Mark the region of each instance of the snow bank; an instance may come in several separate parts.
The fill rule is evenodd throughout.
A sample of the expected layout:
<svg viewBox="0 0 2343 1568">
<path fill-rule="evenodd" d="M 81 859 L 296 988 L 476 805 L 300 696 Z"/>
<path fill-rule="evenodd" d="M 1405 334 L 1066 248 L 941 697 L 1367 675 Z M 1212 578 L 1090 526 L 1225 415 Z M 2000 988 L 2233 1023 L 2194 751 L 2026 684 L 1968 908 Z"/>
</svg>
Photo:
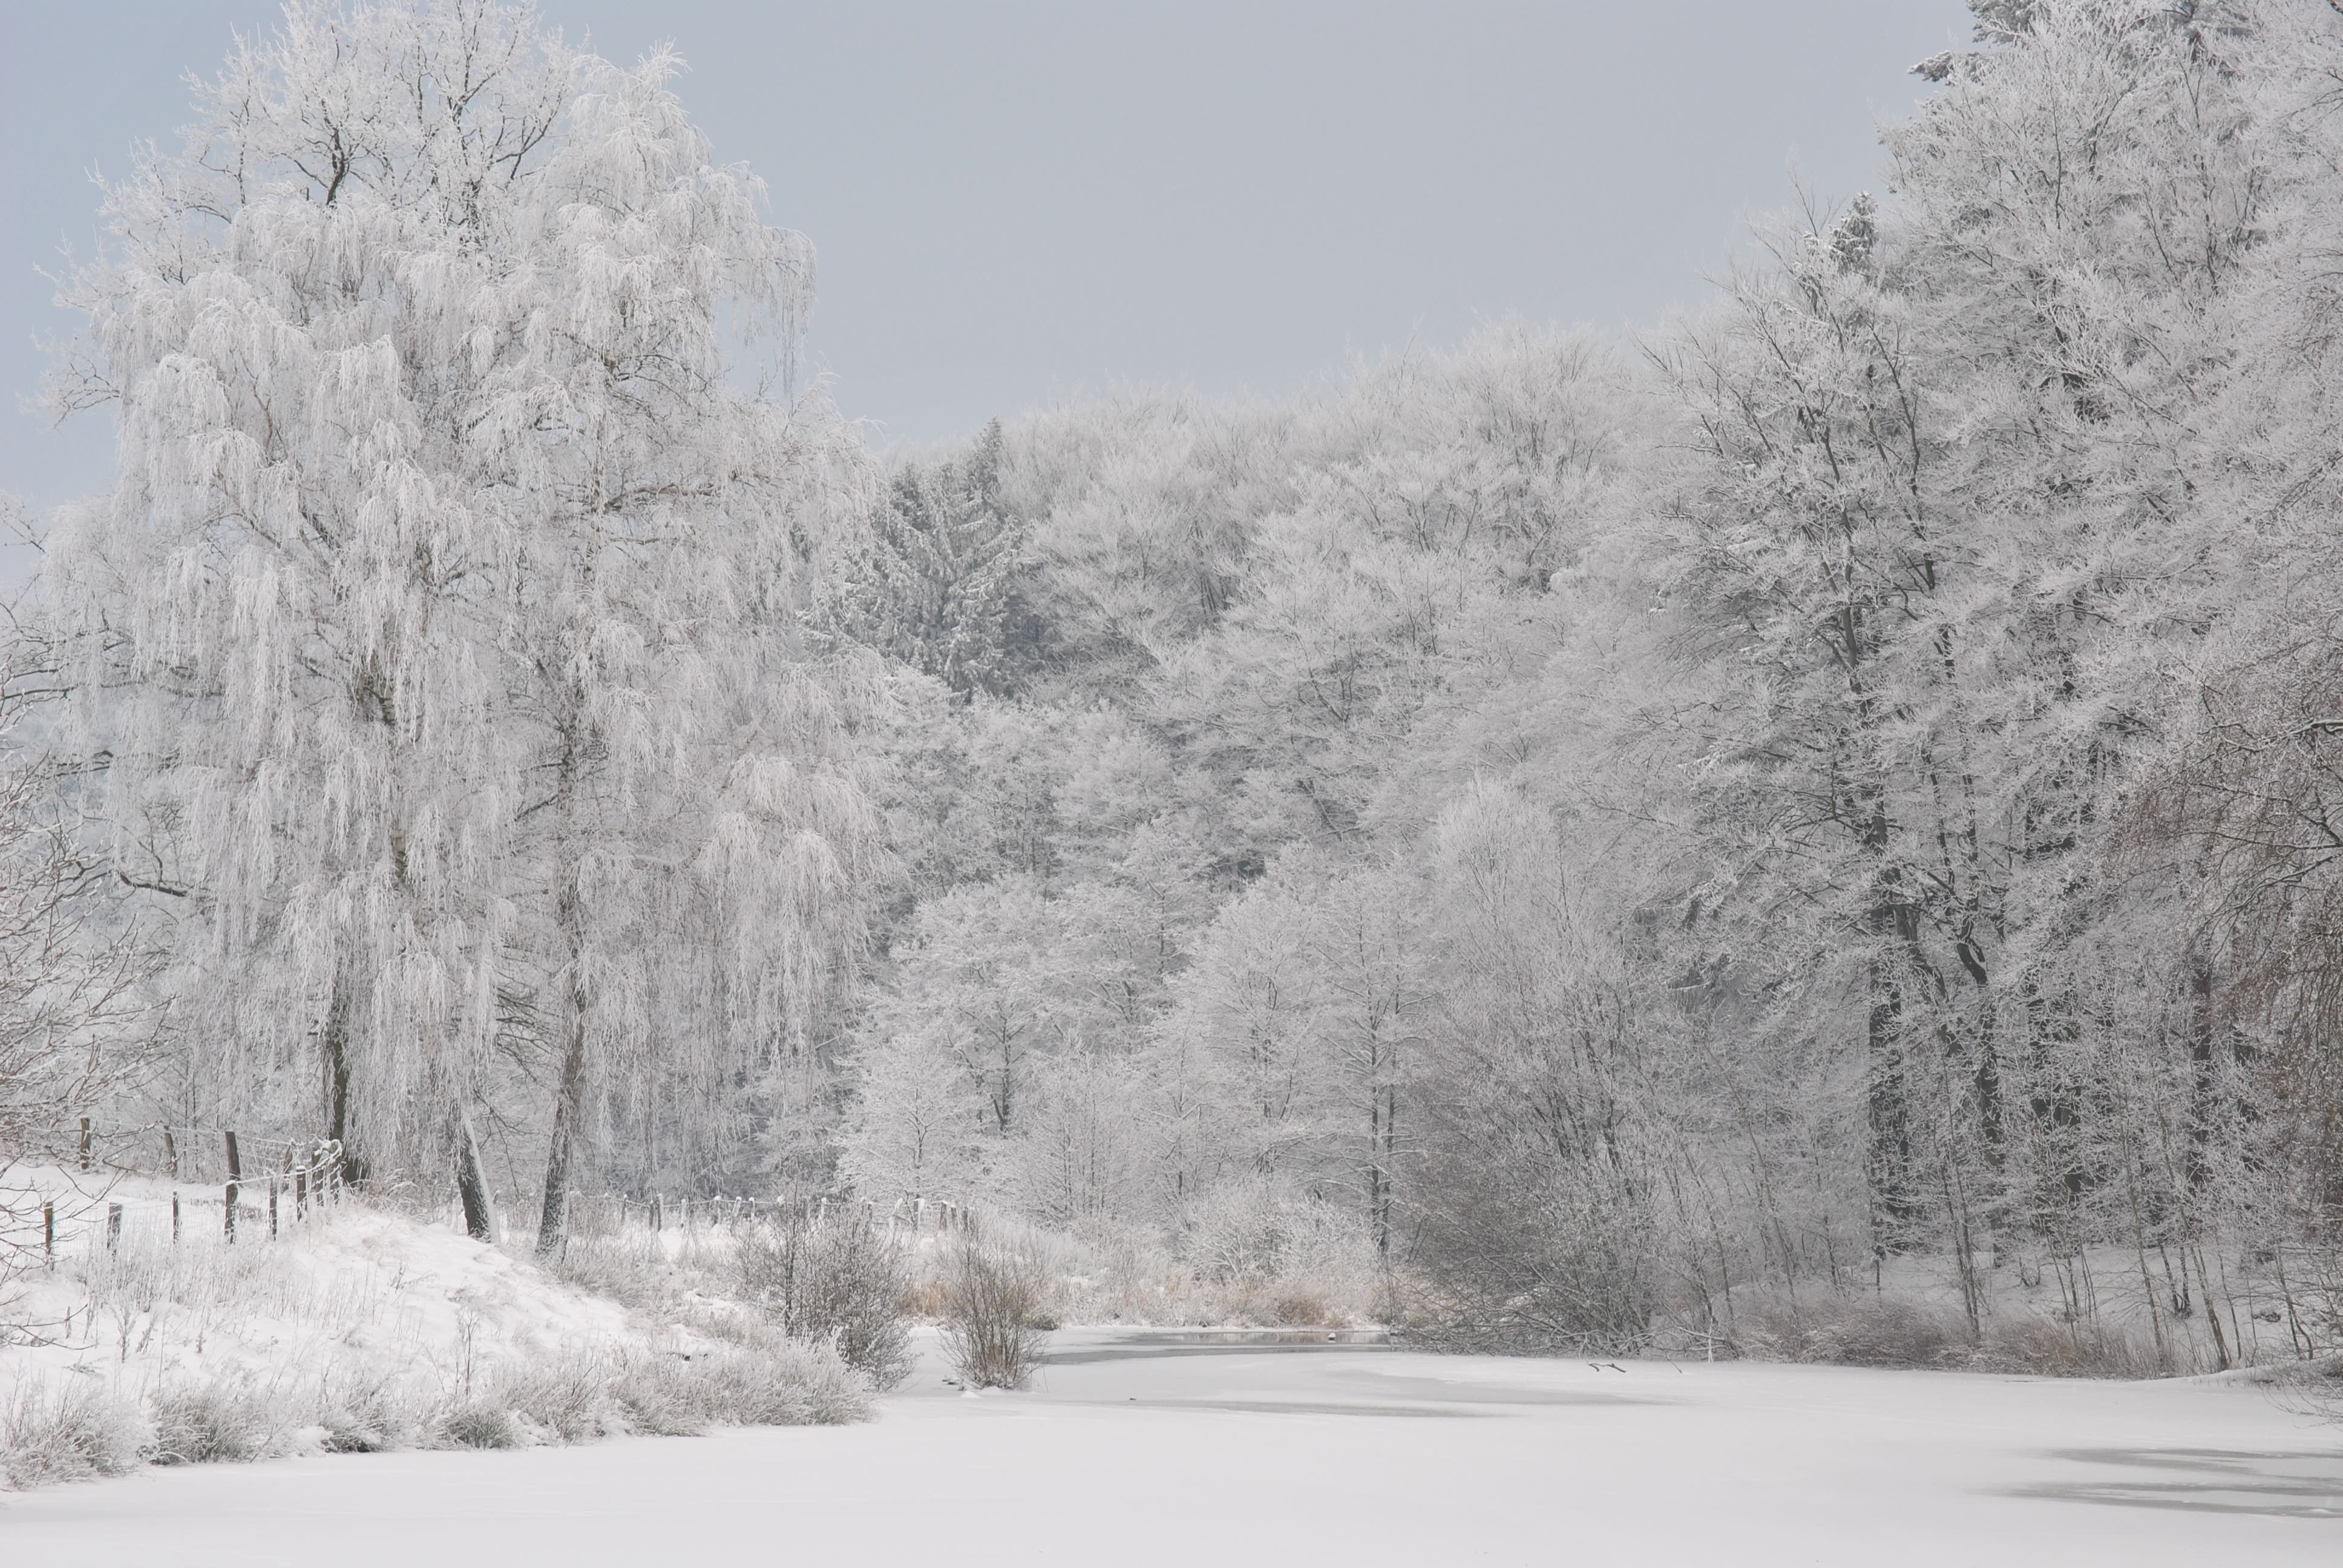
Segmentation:
<svg viewBox="0 0 2343 1568">
<path fill-rule="evenodd" d="M 455 1446 L 511 1447 L 636 1432 L 689 1432 L 717 1424 L 857 1419 L 867 1409 L 867 1390 L 830 1352 L 782 1340 L 746 1312 L 659 1312 L 588 1291 L 454 1230 L 353 1200 L 297 1214 L 280 1194 L 273 1235 L 264 1190 L 249 1188 L 236 1241 L 226 1237 L 221 1195 L 134 1177 L 97 1189 L 65 1171 L 15 1167 L 5 1179 L 44 1193 L 56 1214 L 53 1255 L 4 1287 L 8 1342 L 0 1345 L 0 1476 L 15 1486 L 117 1472 L 139 1462 L 256 1459 L 310 1451 Z"/>
</svg>

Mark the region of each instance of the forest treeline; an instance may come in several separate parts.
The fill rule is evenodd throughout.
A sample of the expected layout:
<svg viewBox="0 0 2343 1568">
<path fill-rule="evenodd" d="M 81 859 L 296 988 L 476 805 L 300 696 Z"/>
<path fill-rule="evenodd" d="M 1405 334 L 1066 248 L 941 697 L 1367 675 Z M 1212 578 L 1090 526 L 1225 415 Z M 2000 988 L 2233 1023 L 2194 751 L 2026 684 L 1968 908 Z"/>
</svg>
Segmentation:
<svg viewBox="0 0 2343 1568">
<path fill-rule="evenodd" d="M 481 1226 L 495 1193 L 524 1192 L 551 1248 L 571 1189 L 830 1191 L 973 1202 L 1077 1233 L 1332 1227 L 1429 1292 L 1416 1309 L 1484 1338 L 1613 1344 L 1728 1332 L 1736 1292 L 1870 1290 L 1910 1257 L 1937 1260 L 1978 1328 L 2005 1271 L 2055 1282 L 2083 1314 L 2096 1253 L 2229 1361 L 2257 1334 L 2306 1353 L 2332 1344 L 2343 1211 L 2343 15 L 2321 0 L 1979 0 L 1976 45 L 1922 64 L 1934 89 L 1885 140 L 1881 191 L 1773 224 L 1705 308 L 1631 342 L 1506 324 L 1282 403 L 1135 392 L 1020 417 L 889 470 L 791 372 L 811 265 L 800 240 L 763 225 L 751 176 L 713 166 L 654 61 L 627 71 L 567 51 L 524 14 L 444 0 L 413 11 L 307 8 L 205 92 L 191 142 L 108 194 L 118 251 L 71 286 L 90 323 L 57 382 L 65 402 L 116 405 L 124 465 L 113 494 L 44 523 L 45 573 L 15 647 L 12 774 L 8 947 L 0 1044 L 18 1137 L 70 1112 L 330 1134 L 377 1181 L 458 1181 Z M 2239 1279 L 2291 1269 L 2313 1288 L 2257 1331 Z"/>
</svg>

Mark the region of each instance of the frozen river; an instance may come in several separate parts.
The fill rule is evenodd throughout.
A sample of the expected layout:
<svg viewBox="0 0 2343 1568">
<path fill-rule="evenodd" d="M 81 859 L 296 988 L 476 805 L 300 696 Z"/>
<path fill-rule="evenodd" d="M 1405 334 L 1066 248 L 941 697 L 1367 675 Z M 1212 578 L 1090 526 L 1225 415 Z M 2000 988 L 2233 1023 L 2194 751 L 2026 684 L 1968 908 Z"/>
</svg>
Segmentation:
<svg viewBox="0 0 2343 1568">
<path fill-rule="evenodd" d="M 1462 1359 L 1323 1344 L 1275 1350 L 1124 1332 L 1069 1331 L 1031 1392 L 960 1397 L 930 1364 L 865 1427 L 756 1431 L 510 1452 L 317 1457 L 257 1466 L 195 1468 L 0 1499 L 0 1564 L 168 1564 L 175 1568 L 423 1568 L 846 1563 L 930 1568 L 973 1564 L 1180 1565 L 1554 1564 L 2179 1565 L 2343 1564 L 2343 1430 L 2289 1413 L 2253 1389 L 2187 1383 L 2126 1384 L 1770 1365 Z"/>
</svg>

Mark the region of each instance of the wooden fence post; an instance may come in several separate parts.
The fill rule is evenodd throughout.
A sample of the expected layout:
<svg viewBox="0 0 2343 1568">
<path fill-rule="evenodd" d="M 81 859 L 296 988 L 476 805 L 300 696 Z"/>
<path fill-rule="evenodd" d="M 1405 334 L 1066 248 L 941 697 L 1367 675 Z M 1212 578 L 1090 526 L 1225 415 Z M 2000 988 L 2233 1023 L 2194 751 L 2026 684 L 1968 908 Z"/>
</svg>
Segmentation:
<svg viewBox="0 0 2343 1568">
<path fill-rule="evenodd" d="M 116 1250 L 122 1232 L 124 1208 L 120 1202 L 109 1202 L 108 1207 L 106 1231 L 106 1246 L 108 1252 Z"/>
<path fill-rule="evenodd" d="M 55 1214 L 53 1202 L 44 1202 L 43 1209 L 45 1260 L 50 1268 L 54 1268 L 55 1237 Z"/>
<path fill-rule="evenodd" d="M 236 1239 L 240 1169 L 240 1159 L 236 1134 L 233 1130 L 224 1133 L 228 1179 L 225 1186 L 224 1233 L 227 1242 L 233 1244 Z"/>
<path fill-rule="evenodd" d="M 171 1223 L 172 1241 L 176 1244 L 181 1241 L 181 1205 L 179 1193 L 174 1190 L 171 1199 Z"/>
<path fill-rule="evenodd" d="M 273 1173 L 267 1180 L 267 1203 L 269 1231 L 269 1239 L 273 1241 L 279 1238 L 278 1209 L 278 1180 Z"/>
</svg>

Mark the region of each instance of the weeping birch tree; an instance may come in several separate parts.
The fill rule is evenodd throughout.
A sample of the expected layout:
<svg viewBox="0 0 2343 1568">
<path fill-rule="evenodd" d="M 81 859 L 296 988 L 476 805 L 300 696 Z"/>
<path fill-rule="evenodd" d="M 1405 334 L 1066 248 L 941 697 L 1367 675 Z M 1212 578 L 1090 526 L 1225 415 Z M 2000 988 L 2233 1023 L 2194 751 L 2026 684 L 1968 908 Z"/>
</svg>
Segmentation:
<svg viewBox="0 0 2343 1568">
<path fill-rule="evenodd" d="M 718 166 L 668 85 L 680 63 L 664 55 L 626 69 L 568 47 L 528 10 L 473 0 L 346 7 L 301 2 L 266 43 L 239 43 L 176 154 L 152 154 L 106 198 L 113 247 L 67 289 L 89 320 L 57 382 L 65 407 L 115 406 L 122 473 L 114 493 L 61 520 L 47 551 L 82 749 L 107 764 L 116 876 L 173 910 L 193 1049 L 186 1110 L 321 1126 L 376 1171 L 455 1161 L 473 1230 L 490 1229 L 478 1117 L 545 1171 L 540 1246 L 558 1247 L 580 1161 L 599 1147 L 622 1167 L 739 1143 L 738 1105 L 806 1053 L 807 1015 L 850 930 L 864 811 L 840 729 L 794 640 L 801 570 L 830 518 L 867 487 L 856 447 L 818 401 L 781 401 L 810 283 L 810 247 L 761 219 L 762 187 L 744 168 Z"/>
</svg>

